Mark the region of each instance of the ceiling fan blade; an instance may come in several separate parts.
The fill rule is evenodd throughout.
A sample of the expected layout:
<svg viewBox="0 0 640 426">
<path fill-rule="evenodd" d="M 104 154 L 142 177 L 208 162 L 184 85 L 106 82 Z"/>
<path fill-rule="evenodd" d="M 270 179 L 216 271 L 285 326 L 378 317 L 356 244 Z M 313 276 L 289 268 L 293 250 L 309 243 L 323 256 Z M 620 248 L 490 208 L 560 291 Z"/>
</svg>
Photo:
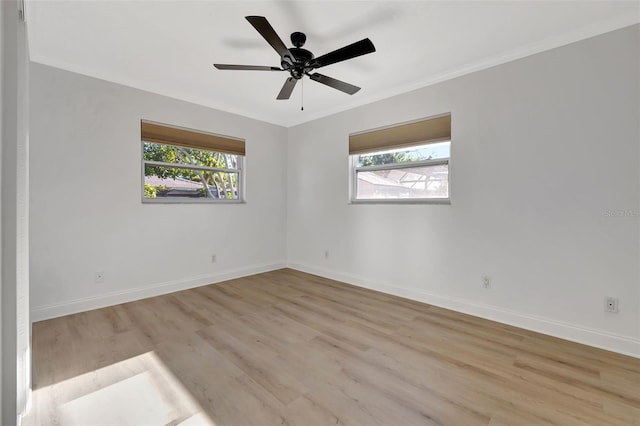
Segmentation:
<svg viewBox="0 0 640 426">
<path fill-rule="evenodd" d="M 288 62 L 293 63 L 294 57 L 268 21 L 265 17 L 259 16 L 246 16 L 246 18 L 249 22 L 277 52 L 282 59 L 288 59 Z"/>
<path fill-rule="evenodd" d="M 320 83 L 341 91 L 350 95 L 354 94 L 360 90 L 360 87 L 355 86 L 345 82 L 317 73 L 308 75 L 311 79 Z"/>
<path fill-rule="evenodd" d="M 294 88 L 298 80 L 292 77 L 289 77 L 285 82 L 280 92 L 277 97 L 278 100 L 285 100 L 289 99 Z"/>
<path fill-rule="evenodd" d="M 285 71 L 278 67 L 267 66 L 247 65 L 220 64 L 214 64 L 214 67 L 220 70 L 241 70 L 264 71 Z"/>
<path fill-rule="evenodd" d="M 369 38 L 364 39 L 316 58 L 312 63 L 313 68 L 318 68 L 357 57 L 365 54 L 372 53 L 376 51 L 375 47 Z"/>
</svg>

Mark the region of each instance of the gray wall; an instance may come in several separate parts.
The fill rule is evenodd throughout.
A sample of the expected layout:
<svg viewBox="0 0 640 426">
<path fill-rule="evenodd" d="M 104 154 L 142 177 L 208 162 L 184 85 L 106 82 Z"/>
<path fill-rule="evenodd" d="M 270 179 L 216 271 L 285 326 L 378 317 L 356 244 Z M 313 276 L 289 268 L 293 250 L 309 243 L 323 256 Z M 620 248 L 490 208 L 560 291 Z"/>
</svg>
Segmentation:
<svg viewBox="0 0 640 426">
<path fill-rule="evenodd" d="M 636 25 L 288 129 L 288 258 L 292 267 L 606 348 L 640 355 L 639 274 L 639 99 L 638 95 L 640 26 Z M 349 205 L 348 134 L 448 112 L 452 112 L 451 205 Z M 616 315 L 603 312 L 605 295 L 620 298 L 620 312 Z M 493 288 L 485 291 L 481 284 L 483 275 L 491 276 Z"/>
<path fill-rule="evenodd" d="M 38 64 L 31 64 L 31 276 L 32 314 L 35 320 L 122 302 L 285 266 L 286 152 L 286 132 L 285 128 Z M 246 204 L 221 205 L 203 204 L 141 204 L 141 156 L 140 123 L 141 118 L 246 139 Z M 99 284 L 93 281 L 95 271 L 105 271 L 105 282 Z M 217 263 L 211 264 L 211 254 L 216 254 Z"/>
</svg>

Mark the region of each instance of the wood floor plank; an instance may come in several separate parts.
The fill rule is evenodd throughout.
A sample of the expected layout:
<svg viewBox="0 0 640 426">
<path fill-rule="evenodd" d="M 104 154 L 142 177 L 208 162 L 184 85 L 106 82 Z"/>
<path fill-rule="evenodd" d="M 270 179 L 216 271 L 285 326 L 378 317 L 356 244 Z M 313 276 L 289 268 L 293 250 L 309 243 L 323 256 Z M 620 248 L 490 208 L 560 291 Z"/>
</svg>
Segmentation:
<svg viewBox="0 0 640 426">
<path fill-rule="evenodd" d="M 325 425 L 350 426 L 357 426 L 362 425 L 351 418 L 347 416 L 340 417 L 329 410 L 321 404 L 316 401 L 315 402 L 311 396 L 303 395 L 287 406 L 287 423 L 292 426 Z"/>
<path fill-rule="evenodd" d="M 120 419 L 139 418 L 127 400 L 143 401 L 155 395 L 166 425 L 201 423 L 217 425 L 337 425 L 350 426 L 373 425 L 640 425 L 640 360 L 529 331 L 288 269 L 285 269 L 41 322 L 33 324 L 33 409 L 23 422 L 25 426 L 73 424 L 70 419 L 90 419 L 94 403 L 116 401 L 123 406 L 113 407 Z M 119 398 L 118 390 L 133 386 L 152 387 L 132 391 L 131 398 Z M 90 425 L 105 424 L 97 417 Z"/>
<path fill-rule="evenodd" d="M 223 354 L 250 377 L 261 385 L 283 403 L 289 403 L 307 391 L 303 384 L 290 377 L 286 370 L 287 366 L 277 362 L 276 355 L 271 352 L 269 347 L 256 339 L 239 339 L 225 330 L 212 327 L 197 332 L 197 334 Z"/>
</svg>

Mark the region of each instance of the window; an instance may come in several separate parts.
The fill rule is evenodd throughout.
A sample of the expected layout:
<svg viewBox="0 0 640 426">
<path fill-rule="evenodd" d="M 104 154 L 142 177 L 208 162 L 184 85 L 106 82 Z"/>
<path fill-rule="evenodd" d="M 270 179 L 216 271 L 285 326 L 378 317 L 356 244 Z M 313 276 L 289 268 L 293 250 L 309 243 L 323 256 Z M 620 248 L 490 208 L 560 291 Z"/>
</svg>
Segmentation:
<svg viewBox="0 0 640 426">
<path fill-rule="evenodd" d="M 143 121 L 141 125 L 142 151 L 142 202 L 214 202 L 218 203 L 242 201 L 242 167 L 244 156 L 244 141 L 220 136 Z"/>
<path fill-rule="evenodd" d="M 446 115 L 392 127 L 351 135 L 349 144 L 352 175 L 351 201 L 356 202 L 404 203 L 409 202 L 440 203 L 449 201 L 449 163 L 451 142 L 450 115 Z"/>
<path fill-rule="evenodd" d="M 357 155 L 353 157 L 356 185 L 355 200 L 387 200 L 408 199 L 444 200 L 448 199 L 448 169 L 450 141 L 440 143 L 423 145 L 411 148 L 386 151 Z"/>
</svg>

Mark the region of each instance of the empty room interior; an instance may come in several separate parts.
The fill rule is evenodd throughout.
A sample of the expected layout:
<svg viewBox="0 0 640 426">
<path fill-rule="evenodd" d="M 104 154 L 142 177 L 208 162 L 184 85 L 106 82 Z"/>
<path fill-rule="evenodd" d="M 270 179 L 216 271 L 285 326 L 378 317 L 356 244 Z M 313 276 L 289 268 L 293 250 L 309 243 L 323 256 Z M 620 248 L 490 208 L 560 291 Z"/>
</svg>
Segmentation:
<svg viewBox="0 0 640 426">
<path fill-rule="evenodd" d="M 62 1 L 6 0 L 1 2 L 1 298 L 1 425 L 141 426 L 145 425 L 362 425 L 640 425 L 640 1 Z"/>
</svg>

